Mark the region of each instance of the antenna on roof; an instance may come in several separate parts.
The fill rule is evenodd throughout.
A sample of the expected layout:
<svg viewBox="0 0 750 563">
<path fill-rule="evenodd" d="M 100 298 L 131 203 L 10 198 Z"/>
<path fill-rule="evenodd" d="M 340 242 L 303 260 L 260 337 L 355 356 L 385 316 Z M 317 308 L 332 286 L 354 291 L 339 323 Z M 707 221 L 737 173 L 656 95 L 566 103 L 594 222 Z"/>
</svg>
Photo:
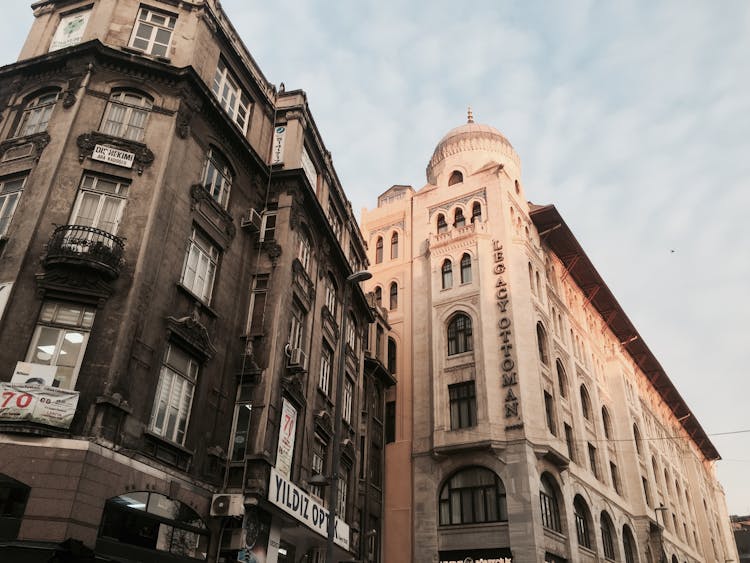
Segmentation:
<svg viewBox="0 0 750 563">
<path fill-rule="evenodd" d="M 467 123 L 474 123 L 474 119 L 472 110 L 471 106 L 468 106 L 467 117 Z"/>
</svg>

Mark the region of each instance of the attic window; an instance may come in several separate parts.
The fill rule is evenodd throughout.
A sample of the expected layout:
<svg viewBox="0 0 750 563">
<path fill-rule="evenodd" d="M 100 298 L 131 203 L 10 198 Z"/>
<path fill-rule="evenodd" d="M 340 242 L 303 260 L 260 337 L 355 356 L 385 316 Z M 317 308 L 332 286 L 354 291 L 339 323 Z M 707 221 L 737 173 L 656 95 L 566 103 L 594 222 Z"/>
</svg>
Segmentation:
<svg viewBox="0 0 750 563">
<path fill-rule="evenodd" d="M 463 176 L 461 172 L 456 170 L 451 175 L 449 179 L 448 185 L 450 186 L 458 183 L 462 183 L 463 181 Z"/>
</svg>

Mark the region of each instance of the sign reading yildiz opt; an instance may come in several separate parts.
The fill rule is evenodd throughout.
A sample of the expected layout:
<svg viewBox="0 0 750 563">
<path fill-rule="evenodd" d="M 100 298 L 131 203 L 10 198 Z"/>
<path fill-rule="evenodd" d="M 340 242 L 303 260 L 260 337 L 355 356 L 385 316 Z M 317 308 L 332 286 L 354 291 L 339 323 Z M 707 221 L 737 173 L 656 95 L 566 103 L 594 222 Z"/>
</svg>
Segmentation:
<svg viewBox="0 0 750 563">
<path fill-rule="evenodd" d="M 284 398 L 282 401 L 282 407 L 277 450 L 276 465 L 276 470 L 286 478 L 290 479 L 292 461 L 295 442 L 297 418 L 297 410 Z"/>
<path fill-rule="evenodd" d="M 133 153 L 107 146 L 96 144 L 92 154 L 92 159 L 127 168 L 132 168 L 134 160 L 135 154 Z"/>
<path fill-rule="evenodd" d="M 33 422 L 61 428 L 69 428 L 71 424 L 76 411 L 79 396 L 78 392 L 51 387 L 36 385 L 17 385 L 0 382 L 0 420 L 9 421 L 22 421 Z"/>
</svg>

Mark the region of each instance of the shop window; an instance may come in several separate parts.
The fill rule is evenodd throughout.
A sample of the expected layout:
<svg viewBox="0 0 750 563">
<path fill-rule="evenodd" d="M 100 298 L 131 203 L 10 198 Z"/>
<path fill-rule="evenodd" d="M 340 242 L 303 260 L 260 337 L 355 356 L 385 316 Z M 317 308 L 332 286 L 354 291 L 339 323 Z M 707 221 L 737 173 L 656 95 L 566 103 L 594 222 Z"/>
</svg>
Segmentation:
<svg viewBox="0 0 750 563">
<path fill-rule="evenodd" d="M 18 137 L 40 133 L 46 131 L 50 119 L 60 94 L 60 89 L 37 94 L 27 102 L 17 128 L 15 136 Z"/>
<path fill-rule="evenodd" d="M 250 439 L 250 429 L 252 406 L 248 401 L 236 404 L 230 452 L 230 460 L 233 462 L 244 462 L 247 451 L 248 443 Z"/>
<path fill-rule="evenodd" d="M 601 512 L 601 527 L 602 545 L 605 558 L 609 560 L 615 560 L 614 535 L 614 531 L 611 519 L 606 512 Z"/>
<path fill-rule="evenodd" d="M 127 90 L 118 90 L 112 92 L 103 117 L 100 129 L 101 133 L 140 142 L 144 139 L 146 121 L 153 105 L 151 98 L 139 92 Z"/>
<path fill-rule="evenodd" d="M 462 183 L 463 181 L 463 174 L 459 171 L 455 170 L 457 171 L 453 171 L 449 179 L 448 184 L 450 186 L 451 186 L 458 183 Z"/>
<path fill-rule="evenodd" d="M 202 176 L 201 183 L 209 193 L 223 208 L 227 209 L 229 196 L 234 174 L 225 157 L 215 147 L 211 147 L 207 154 Z"/>
<path fill-rule="evenodd" d="M 473 350 L 472 331 L 472 323 L 470 318 L 463 313 L 459 313 L 452 318 L 448 325 L 447 332 L 448 354 L 449 356 L 471 351 Z"/>
<path fill-rule="evenodd" d="M 475 381 L 468 381 L 448 386 L 449 395 L 450 417 L 451 430 L 454 430 L 476 426 L 477 422 L 477 411 L 475 385 Z"/>
<path fill-rule="evenodd" d="M 460 263 L 460 269 L 461 283 L 466 284 L 471 283 L 472 279 L 472 264 L 471 257 L 468 253 L 464 253 L 462 257 Z"/>
<path fill-rule="evenodd" d="M 124 549 L 117 544 L 124 544 L 131 547 L 127 550 L 133 559 L 161 563 L 186 558 L 197 560 L 207 560 L 210 533 L 205 524 L 197 513 L 187 505 L 157 493 L 143 492 L 131 492 L 108 500 L 105 505 L 97 541 L 97 552 L 108 555 L 121 556 Z"/>
<path fill-rule="evenodd" d="M 30 491 L 30 487 L 19 481 L 1 473 L 0 474 L 0 540 L 13 540 L 17 539 Z"/>
<path fill-rule="evenodd" d="M 506 493 L 503 483 L 494 472 L 482 467 L 470 467 L 459 471 L 449 478 L 441 490 L 439 500 L 439 522 L 441 526 L 498 522 L 507 521 Z"/>
<path fill-rule="evenodd" d="M 212 91 L 221 106 L 229 116 L 245 134 L 248 125 L 250 106 L 251 102 L 249 97 L 240 87 L 237 79 L 228 68 L 223 58 L 220 57 L 212 85 Z"/>
<path fill-rule="evenodd" d="M 129 189 L 129 183 L 85 173 L 80 186 L 69 224 L 90 227 L 104 231 L 114 235 L 118 230 L 126 203 Z M 79 238 L 79 232 L 75 236 Z"/>
<path fill-rule="evenodd" d="M 584 499 L 580 495 L 576 495 L 573 506 L 574 506 L 575 521 L 577 534 L 578 544 L 581 546 L 591 549 L 592 545 L 591 543 L 590 526 L 591 517 L 589 509 Z"/>
<path fill-rule="evenodd" d="M 9 178 L 0 180 L 0 238 L 5 237 L 7 233 L 15 212 L 16 207 L 21 196 L 26 180 L 26 176 Z"/>
<path fill-rule="evenodd" d="M 143 52 L 150 55 L 163 57 L 167 57 L 169 45 L 176 22 L 177 16 L 175 15 L 156 11 L 150 8 L 141 7 L 138 14 L 138 18 L 133 30 L 133 32 L 130 42 L 130 46 Z"/>
<path fill-rule="evenodd" d="M 451 288 L 453 284 L 452 263 L 449 259 L 445 259 L 442 265 L 441 270 L 442 289 L 447 289 Z"/>
<path fill-rule="evenodd" d="M 391 239 L 391 248 L 390 257 L 392 260 L 398 258 L 399 248 L 399 238 L 397 232 L 393 232 Z"/>
<path fill-rule="evenodd" d="M 540 484 L 540 502 L 542 519 L 542 523 L 545 528 L 561 533 L 562 529 L 558 498 L 555 485 L 551 478 L 548 474 L 544 474 L 541 479 Z"/>
<path fill-rule="evenodd" d="M 52 366 L 57 366 L 53 386 L 65 389 L 74 389 L 89 337 L 95 314 L 95 307 L 65 302 L 45 301 L 26 357 L 27 362 Z"/>
<path fill-rule="evenodd" d="M 439 234 L 447 232 L 448 228 L 448 227 L 444 214 L 440 213 L 442 214 L 438 214 L 437 219 L 437 233 Z"/>
<path fill-rule="evenodd" d="M 379 264 L 383 262 L 383 247 L 384 243 L 383 241 L 383 237 L 378 237 L 376 241 L 375 264 Z"/>
<path fill-rule="evenodd" d="M 181 445 L 185 443 L 186 432 L 190 415 L 195 386 L 197 382 L 199 368 L 197 360 L 181 349 L 170 343 L 166 349 L 159 377 L 150 424 L 150 430 L 165 439 Z"/>
<path fill-rule="evenodd" d="M 181 280 L 182 285 L 205 303 L 209 303 L 211 299 L 219 257 L 219 249 L 195 228 L 193 228 L 186 253 Z"/>
</svg>

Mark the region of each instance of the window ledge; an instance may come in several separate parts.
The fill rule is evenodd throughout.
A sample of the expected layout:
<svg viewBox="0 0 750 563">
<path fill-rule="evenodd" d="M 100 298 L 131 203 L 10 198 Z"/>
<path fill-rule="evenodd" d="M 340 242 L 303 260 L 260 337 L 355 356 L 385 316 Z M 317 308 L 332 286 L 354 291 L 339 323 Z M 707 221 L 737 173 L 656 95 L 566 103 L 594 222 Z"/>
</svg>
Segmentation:
<svg viewBox="0 0 750 563">
<path fill-rule="evenodd" d="M 164 444 L 185 454 L 190 456 L 194 455 L 195 451 L 188 448 L 161 436 L 153 431 L 149 429 L 144 430 L 144 434 L 147 438 L 155 440 Z"/>
<path fill-rule="evenodd" d="M 201 311 L 204 311 L 211 316 L 218 319 L 219 315 L 218 312 L 212 308 L 204 301 L 201 298 L 180 282 L 176 282 L 176 286 L 184 293 L 189 297 L 193 299 L 200 308 Z"/>
<path fill-rule="evenodd" d="M 544 527 L 544 534 L 558 541 L 562 542 L 566 542 L 567 538 L 563 533 Z"/>
</svg>

